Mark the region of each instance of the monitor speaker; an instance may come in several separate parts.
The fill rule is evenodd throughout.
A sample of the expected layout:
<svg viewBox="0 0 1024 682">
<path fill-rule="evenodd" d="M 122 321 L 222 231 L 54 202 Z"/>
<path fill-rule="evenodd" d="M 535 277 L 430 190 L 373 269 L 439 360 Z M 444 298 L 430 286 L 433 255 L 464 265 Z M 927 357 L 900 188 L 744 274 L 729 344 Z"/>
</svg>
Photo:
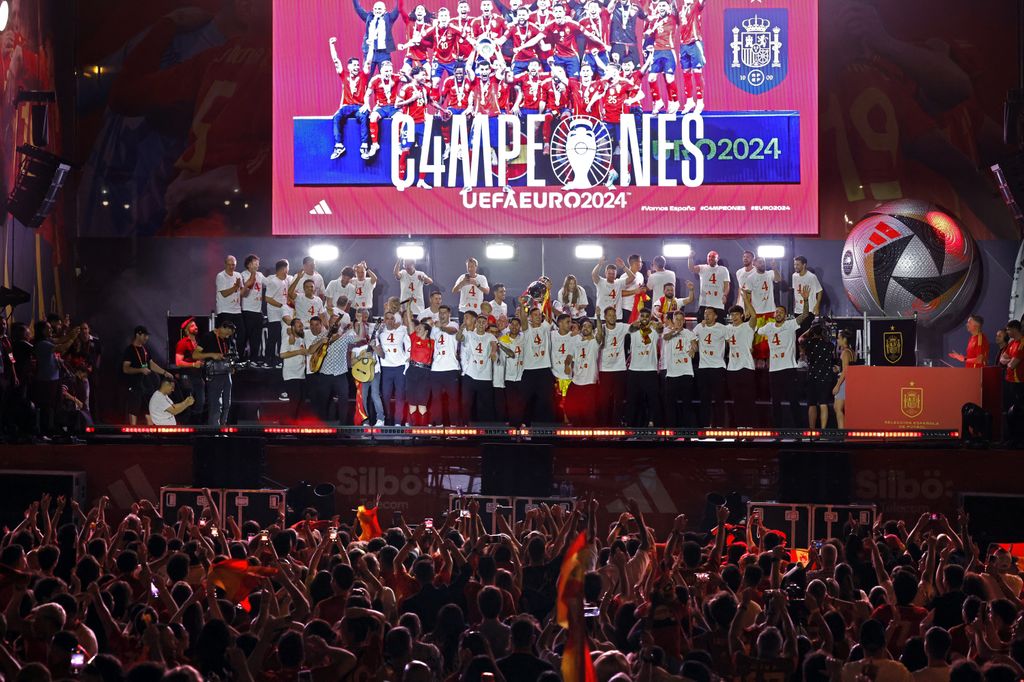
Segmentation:
<svg viewBox="0 0 1024 682">
<path fill-rule="evenodd" d="M 1024 542 L 1024 529 L 1019 522 L 1024 516 L 1024 496 L 1012 495 L 996 495 L 980 493 L 962 493 L 961 498 L 962 506 L 969 515 L 969 532 L 984 553 L 986 546 L 989 542 L 1009 543 Z"/>
<path fill-rule="evenodd" d="M 254 489 L 262 487 L 265 467 L 265 439 L 256 437 L 235 437 L 210 436 L 195 438 L 193 446 L 193 486 L 198 487 Z"/>
<path fill-rule="evenodd" d="M 851 468 L 848 454 L 844 452 L 798 451 L 780 451 L 779 456 L 779 502 L 810 504 L 849 504 L 851 500 L 850 484 L 851 480 Z"/>
<path fill-rule="evenodd" d="M 552 495 L 553 485 L 553 449 L 550 445 L 534 444 L 484 444 L 481 451 L 482 459 L 482 494 L 490 496 L 533 497 L 545 497 Z"/>
</svg>

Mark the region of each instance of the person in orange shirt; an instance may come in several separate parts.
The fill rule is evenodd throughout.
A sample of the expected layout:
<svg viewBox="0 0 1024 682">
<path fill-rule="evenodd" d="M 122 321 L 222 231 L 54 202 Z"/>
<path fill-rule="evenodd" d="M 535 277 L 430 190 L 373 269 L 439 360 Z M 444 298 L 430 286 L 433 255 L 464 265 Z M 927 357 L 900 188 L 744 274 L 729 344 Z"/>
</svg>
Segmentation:
<svg viewBox="0 0 1024 682">
<path fill-rule="evenodd" d="M 989 351 L 989 341 L 982 331 L 984 320 L 980 315 L 973 314 L 968 317 L 966 328 L 970 335 L 966 355 L 954 352 L 949 353 L 949 357 L 964 364 L 967 368 L 979 368 L 987 366 Z"/>
</svg>

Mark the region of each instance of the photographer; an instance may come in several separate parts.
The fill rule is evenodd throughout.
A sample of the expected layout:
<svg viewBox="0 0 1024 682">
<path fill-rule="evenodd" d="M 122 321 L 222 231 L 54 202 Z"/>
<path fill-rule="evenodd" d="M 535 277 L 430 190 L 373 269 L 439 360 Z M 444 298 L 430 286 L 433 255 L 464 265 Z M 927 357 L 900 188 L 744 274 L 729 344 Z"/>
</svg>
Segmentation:
<svg viewBox="0 0 1024 682">
<path fill-rule="evenodd" d="M 203 335 L 199 340 L 195 350 L 192 354 L 193 360 L 205 360 L 207 401 L 209 408 L 208 424 L 215 426 L 227 424 L 231 403 L 233 362 L 238 357 L 233 338 L 236 328 L 234 323 L 228 320 L 222 320 L 214 330 Z"/>
<path fill-rule="evenodd" d="M 176 415 L 183 412 L 193 405 L 194 399 L 191 395 L 176 404 L 169 398 L 175 387 L 174 379 L 170 375 L 165 375 L 157 392 L 152 395 L 149 402 L 149 413 L 152 424 L 158 426 L 176 426 Z"/>
</svg>

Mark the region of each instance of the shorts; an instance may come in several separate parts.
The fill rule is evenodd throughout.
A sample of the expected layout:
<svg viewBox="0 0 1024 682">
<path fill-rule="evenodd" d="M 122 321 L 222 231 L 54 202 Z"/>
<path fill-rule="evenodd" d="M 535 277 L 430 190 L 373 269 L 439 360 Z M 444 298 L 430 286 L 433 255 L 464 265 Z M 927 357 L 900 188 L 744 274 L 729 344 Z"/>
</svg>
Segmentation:
<svg viewBox="0 0 1024 682">
<path fill-rule="evenodd" d="M 392 118 L 398 111 L 396 107 L 389 105 L 382 105 L 375 108 L 374 110 L 378 113 L 381 118 Z"/>
<path fill-rule="evenodd" d="M 846 396 L 846 381 L 842 381 L 844 382 L 840 385 L 838 393 L 833 397 L 833 400 L 845 400 Z"/>
<path fill-rule="evenodd" d="M 603 69 L 599 68 L 597 60 L 593 54 L 587 52 L 583 58 L 583 64 L 590 65 L 596 75 L 603 75 Z M 609 64 L 608 54 L 604 51 L 599 51 L 597 56 L 603 64 Z"/>
<path fill-rule="evenodd" d="M 405 128 L 401 146 L 404 149 L 409 149 L 415 146 L 418 147 L 422 145 L 425 124 L 421 122 L 418 122 L 413 125 L 412 131 L 407 127 Z"/>
<path fill-rule="evenodd" d="M 465 66 L 465 61 L 460 60 L 449 62 L 437 62 L 434 69 L 433 78 L 436 79 L 443 79 L 445 75 L 454 76 L 455 69 L 459 66 Z"/>
<path fill-rule="evenodd" d="M 406 382 L 405 397 L 407 405 L 428 405 L 430 393 L 430 369 L 410 364 L 405 372 Z"/>
<path fill-rule="evenodd" d="M 661 73 L 669 75 L 674 75 L 676 68 L 676 55 L 674 50 L 655 50 L 653 54 L 653 62 L 651 67 L 649 73 L 654 74 Z"/>
<path fill-rule="evenodd" d="M 553 58 L 553 66 L 561 66 L 564 70 L 568 78 L 573 79 L 578 78 L 579 76 L 580 61 L 578 57 L 562 57 L 555 55 Z"/>
<path fill-rule="evenodd" d="M 680 46 L 679 63 L 681 69 L 686 70 L 702 69 L 706 63 L 702 42 L 697 40 L 696 42 Z"/>
<path fill-rule="evenodd" d="M 512 72 L 513 76 L 518 76 L 528 71 L 528 67 L 532 60 L 514 60 L 512 63 Z M 544 71 L 548 69 L 546 62 L 540 62 Z"/>
</svg>

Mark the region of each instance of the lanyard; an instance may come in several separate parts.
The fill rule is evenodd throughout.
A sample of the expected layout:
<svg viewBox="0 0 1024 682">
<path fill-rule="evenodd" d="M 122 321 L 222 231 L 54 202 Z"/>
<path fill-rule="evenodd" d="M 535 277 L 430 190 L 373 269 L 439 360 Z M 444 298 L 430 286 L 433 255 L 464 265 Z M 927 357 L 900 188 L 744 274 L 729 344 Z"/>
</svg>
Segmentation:
<svg viewBox="0 0 1024 682">
<path fill-rule="evenodd" d="M 140 368 L 146 368 L 148 365 L 148 352 L 145 347 L 141 347 L 142 351 L 140 354 L 139 346 L 132 345 L 139 362 Z"/>
</svg>

